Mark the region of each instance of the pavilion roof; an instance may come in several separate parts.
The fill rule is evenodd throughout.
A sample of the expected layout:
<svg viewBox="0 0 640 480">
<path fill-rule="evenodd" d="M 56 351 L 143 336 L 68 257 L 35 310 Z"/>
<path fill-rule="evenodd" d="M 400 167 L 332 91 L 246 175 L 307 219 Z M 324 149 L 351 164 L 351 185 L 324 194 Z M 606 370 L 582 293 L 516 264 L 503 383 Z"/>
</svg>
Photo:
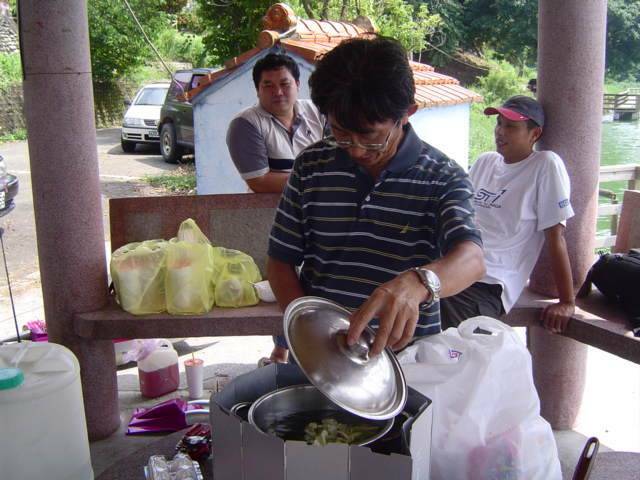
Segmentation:
<svg viewBox="0 0 640 480">
<path fill-rule="evenodd" d="M 279 45 L 286 51 L 299 56 L 313 64 L 338 44 L 347 39 L 359 37 L 365 38 L 375 36 L 376 30 L 372 22 L 366 17 L 359 17 L 352 22 L 325 21 L 310 19 L 299 19 L 288 4 L 278 3 L 271 6 L 263 19 L 264 30 L 260 33 L 255 47 L 237 56 L 226 61 L 223 69 L 213 72 L 200 82 L 199 86 L 187 92 L 185 96 L 190 99 L 194 97 L 228 75 L 264 50 Z M 438 73 L 429 65 L 412 61 L 410 63 L 413 72 L 416 89 L 416 102 L 419 108 L 431 108 L 441 106 L 475 102 L 482 100 L 481 96 L 461 86 L 458 80 L 452 77 Z"/>
</svg>

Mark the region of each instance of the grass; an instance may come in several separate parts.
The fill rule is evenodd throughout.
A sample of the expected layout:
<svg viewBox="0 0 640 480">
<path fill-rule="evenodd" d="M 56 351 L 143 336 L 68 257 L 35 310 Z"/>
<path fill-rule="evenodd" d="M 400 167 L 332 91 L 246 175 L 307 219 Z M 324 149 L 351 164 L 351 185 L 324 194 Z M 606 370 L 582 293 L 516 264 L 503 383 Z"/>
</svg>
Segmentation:
<svg viewBox="0 0 640 480">
<path fill-rule="evenodd" d="M 22 72 L 19 52 L 10 54 L 2 53 L 0 55 L 0 87 L 7 87 L 11 85 L 20 84 L 22 81 Z"/>
<path fill-rule="evenodd" d="M 195 165 L 193 164 L 180 165 L 176 170 L 169 173 L 158 175 L 148 175 L 144 177 L 144 180 L 153 187 L 160 188 L 172 193 L 183 194 L 192 194 L 196 193 L 196 186 Z"/>
<path fill-rule="evenodd" d="M 484 115 L 483 111 L 487 105 L 483 103 L 474 103 L 471 107 L 470 123 L 469 154 L 469 167 L 473 164 L 480 154 L 489 151 L 495 151 L 494 135 L 495 117 Z"/>
<path fill-rule="evenodd" d="M 5 143 L 9 142 L 27 140 L 27 132 L 25 128 L 20 128 L 13 132 L 0 135 L 0 143 Z"/>
<path fill-rule="evenodd" d="M 170 81 L 170 74 L 159 64 L 148 65 L 142 66 L 127 74 L 126 78 L 120 79 L 126 81 L 126 83 L 138 86 L 158 81 Z"/>
<path fill-rule="evenodd" d="M 607 80 L 604 86 L 604 93 L 613 94 L 620 93 L 631 88 L 640 88 L 640 84 L 638 82 L 628 81 L 615 81 Z"/>
</svg>

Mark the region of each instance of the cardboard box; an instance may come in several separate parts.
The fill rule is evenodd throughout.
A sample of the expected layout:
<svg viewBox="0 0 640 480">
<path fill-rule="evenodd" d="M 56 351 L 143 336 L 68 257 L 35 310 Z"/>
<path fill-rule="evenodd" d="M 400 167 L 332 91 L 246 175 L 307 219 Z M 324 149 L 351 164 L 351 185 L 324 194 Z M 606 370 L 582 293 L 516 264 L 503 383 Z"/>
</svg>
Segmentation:
<svg viewBox="0 0 640 480">
<path fill-rule="evenodd" d="M 298 366 L 288 364 L 274 364 L 242 375 L 228 384 L 224 390 L 211 397 L 210 418 L 212 428 L 213 470 L 214 480 L 429 480 L 432 415 L 431 400 L 409 387 L 408 400 L 404 411 L 409 415 L 402 425 L 402 433 L 392 454 L 374 453 L 369 447 L 350 446 L 341 444 L 332 444 L 322 447 L 311 446 L 299 441 L 284 441 L 275 436 L 264 434 L 251 425 L 228 413 L 230 408 L 237 403 L 256 400 L 263 395 L 279 388 L 300 384 L 310 384 Z"/>
</svg>

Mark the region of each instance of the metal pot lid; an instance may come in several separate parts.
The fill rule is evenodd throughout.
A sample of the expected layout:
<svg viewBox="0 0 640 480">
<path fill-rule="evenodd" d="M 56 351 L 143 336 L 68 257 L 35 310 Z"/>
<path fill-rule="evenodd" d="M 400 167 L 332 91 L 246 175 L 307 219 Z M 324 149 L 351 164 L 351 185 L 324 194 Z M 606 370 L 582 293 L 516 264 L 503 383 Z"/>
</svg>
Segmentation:
<svg viewBox="0 0 640 480">
<path fill-rule="evenodd" d="M 362 417 L 372 419 L 388 419 L 401 412 L 405 405 L 407 397 L 407 388 L 405 378 L 398 362 L 390 348 L 386 348 L 380 355 L 369 357 L 369 353 L 375 334 L 371 328 L 366 327 L 358 342 L 349 348 L 346 342 L 346 336 L 349 325 L 350 312 L 343 307 L 333 302 L 322 298 L 309 296 L 296 299 L 287 308 L 284 314 L 284 331 L 291 353 L 309 380 L 324 394 L 335 403 L 346 410 Z"/>
</svg>

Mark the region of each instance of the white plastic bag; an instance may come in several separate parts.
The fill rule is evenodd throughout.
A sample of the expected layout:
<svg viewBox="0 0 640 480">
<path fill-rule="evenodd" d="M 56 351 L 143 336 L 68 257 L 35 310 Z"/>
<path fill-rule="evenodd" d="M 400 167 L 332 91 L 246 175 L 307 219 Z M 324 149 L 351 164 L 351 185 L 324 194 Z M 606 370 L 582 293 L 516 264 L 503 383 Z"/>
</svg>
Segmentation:
<svg viewBox="0 0 640 480">
<path fill-rule="evenodd" d="M 541 417 L 539 400 L 533 381 L 530 355 L 513 329 L 500 321 L 487 317 L 476 317 L 462 322 L 458 328 L 450 328 L 440 335 L 432 336 L 419 341 L 398 355 L 409 385 L 433 400 L 433 427 L 431 445 L 431 480 L 553 480 L 562 478 L 555 440 L 550 425 Z M 478 328 L 491 332 L 490 335 L 473 332 Z"/>
</svg>

